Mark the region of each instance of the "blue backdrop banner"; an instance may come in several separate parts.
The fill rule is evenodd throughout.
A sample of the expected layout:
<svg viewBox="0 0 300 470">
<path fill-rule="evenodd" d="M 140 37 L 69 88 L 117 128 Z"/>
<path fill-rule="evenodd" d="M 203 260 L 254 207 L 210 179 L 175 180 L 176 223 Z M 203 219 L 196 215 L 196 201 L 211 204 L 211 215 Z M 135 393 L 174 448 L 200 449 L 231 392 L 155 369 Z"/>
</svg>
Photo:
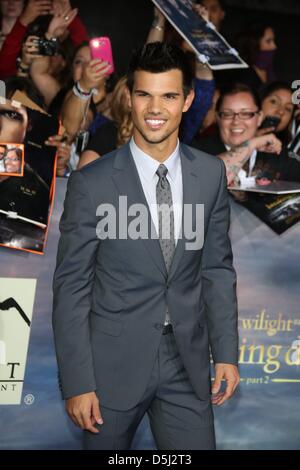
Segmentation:
<svg viewBox="0 0 300 470">
<path fill-rule="evenodd" d="M 218 449 L 300 449 L 299 391 L 300 387 L 300 326 L 299 303 L 300 257 L 299 249 L 300 225 L 296 225 L 280 236 L 275 233 L 244 208 L 232 202 L 232 220 L 231 235 L 238 278 L 240 345 L 240 371 L 242 379 L 239 390 L 229 403 L 215 410 Z M 1 248 L 0 253 L 1 262 L 0 267 L 1 286 L 0 291 L 0 423 L 2 431 L 0 435 L 0 449 L 81 449 L 81 431 L 75 428 L 66 416 L 58 387 L 57 372 L 51 325 L 52 294 L 51 289 L 59 232 L 58 228 L 66 187 L 66 181 L 58 179 L 53 213 L 48 240 L 44 256 Z M 156 449 L 145 417 L 138 430 L 133 445 L 133 449 Z"/>
</svg>

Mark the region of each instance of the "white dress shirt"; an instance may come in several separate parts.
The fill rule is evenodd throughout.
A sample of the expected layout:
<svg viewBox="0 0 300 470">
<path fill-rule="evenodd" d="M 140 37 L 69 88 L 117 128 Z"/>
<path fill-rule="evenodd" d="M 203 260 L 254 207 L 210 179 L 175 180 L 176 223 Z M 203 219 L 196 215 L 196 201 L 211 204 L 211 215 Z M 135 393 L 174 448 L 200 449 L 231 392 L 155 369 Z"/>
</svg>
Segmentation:
<svg viewBox="0 0 300 470">
<path fill-rule="evenodd" d="M 141 150 L 136 144 L 133 138 L 130 139 L 130 148 L 139 176 L 142 186 L 150 211 L 152 220 L 157 233 L 159 233 L 157 204 L 156 197 L 156 188 L 159 178 L 156 172 L 160 164 L 159 162 Z M 181 229 L 182 221 L 183 190 L 181 160 L 179 150 L 179 140 L 176 148 L 174 151 L 163 163 L 167 168 L 168 172 L 166 176 L 171 188 L 174 214 L 174 231 L 175 245 L 177 243 Z"/>
</svg>

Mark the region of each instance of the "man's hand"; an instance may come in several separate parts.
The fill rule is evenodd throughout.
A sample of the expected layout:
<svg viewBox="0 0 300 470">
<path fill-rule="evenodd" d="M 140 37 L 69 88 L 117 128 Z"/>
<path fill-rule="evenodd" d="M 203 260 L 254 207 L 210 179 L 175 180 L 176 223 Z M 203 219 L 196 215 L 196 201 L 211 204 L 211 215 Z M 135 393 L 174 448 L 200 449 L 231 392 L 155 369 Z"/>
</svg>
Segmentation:
<svg viewBox="0 0 300 470">
<path fill-rule="evenodd" d="M 217 363 L 215 366 L 215 379 L 214 384 L 212 388 L 212 403 L 219 406 L 223 404 L 226 400 L 230 399 L 239 383 L 240 380 L 238 370 L 235 365 L 230 364 Z M 220 392 L 222 378 L 226 380 L 226 388 L 225 392 Z"/>
<path fill-rule="evenodd" d="M 99 401 L 97 397 L 95 392 L 90 392 L 84 394 L 78 395 L 66 400 L 66 409 L 69 416 L 75 424 L 83 430 L 87 430 L 95 434 L 100 432 L 94 425 L 97 423 L 100 425 L 103 424 L 99 406 Z"/>
</svg>

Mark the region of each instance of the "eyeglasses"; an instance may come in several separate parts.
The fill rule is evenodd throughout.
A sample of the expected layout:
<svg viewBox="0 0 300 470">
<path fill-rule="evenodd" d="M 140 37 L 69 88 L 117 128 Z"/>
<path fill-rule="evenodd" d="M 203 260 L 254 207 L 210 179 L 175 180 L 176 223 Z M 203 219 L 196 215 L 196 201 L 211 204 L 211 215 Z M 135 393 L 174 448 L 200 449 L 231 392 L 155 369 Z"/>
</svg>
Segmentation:
<svg viewBox="0 0 300 470">
<path fill-rule="evenodd" d="M 218 114 L 221 119 L 226 120 L 231 120 L 235 119 L 236 115 L 239 119 L 244 120 L 249 120 L 253 118 L 254 118 L 255 115 L 259 114 L 260 111 L 243 111 L 239 112 L 227 111 L 220 111 Z"/>
<path fill-rule="evenodd" d="M 22 123 L 24 122 L 24 118 L 22 114 L 16 111 L 11 110 L 7 109 L 0 109 L 0 116 L 2 116 L 14 121 L 22 122 Z"/>
<path fill-rule="evenodd" d="M 21 160 L 17 157 L 12 158 L 8 157 L 4 157 L 4 162 L 17 162 Z"/>
</svg>

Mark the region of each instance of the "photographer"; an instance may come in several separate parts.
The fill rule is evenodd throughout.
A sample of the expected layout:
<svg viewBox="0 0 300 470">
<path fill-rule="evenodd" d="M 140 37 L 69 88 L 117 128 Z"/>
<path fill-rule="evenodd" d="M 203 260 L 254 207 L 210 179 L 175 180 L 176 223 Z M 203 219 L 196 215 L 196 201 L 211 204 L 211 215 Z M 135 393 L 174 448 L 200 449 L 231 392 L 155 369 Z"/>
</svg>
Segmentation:
<svg viewBox="0 0 300 470">
<path fill-rule="evenodd" d="M 47 106 L 49 106 L 53 99 L 60 91 L 65 80 L 64 70 L 68 67 L 63 52 L 59 46 L 60 37 L 63 37 L 69 25 L 74 19 L 78 12 L 77 8 L 70 11 L 64 10 L 59 5 L 49 25 L 44 39 L 40 40 L 34 38 L 35 43 L 30 45 L 32 51 L 36 54 L 31 63 L 30 70 L 30 74 L 33 81 L 43 96 Z"/>
</svg>

